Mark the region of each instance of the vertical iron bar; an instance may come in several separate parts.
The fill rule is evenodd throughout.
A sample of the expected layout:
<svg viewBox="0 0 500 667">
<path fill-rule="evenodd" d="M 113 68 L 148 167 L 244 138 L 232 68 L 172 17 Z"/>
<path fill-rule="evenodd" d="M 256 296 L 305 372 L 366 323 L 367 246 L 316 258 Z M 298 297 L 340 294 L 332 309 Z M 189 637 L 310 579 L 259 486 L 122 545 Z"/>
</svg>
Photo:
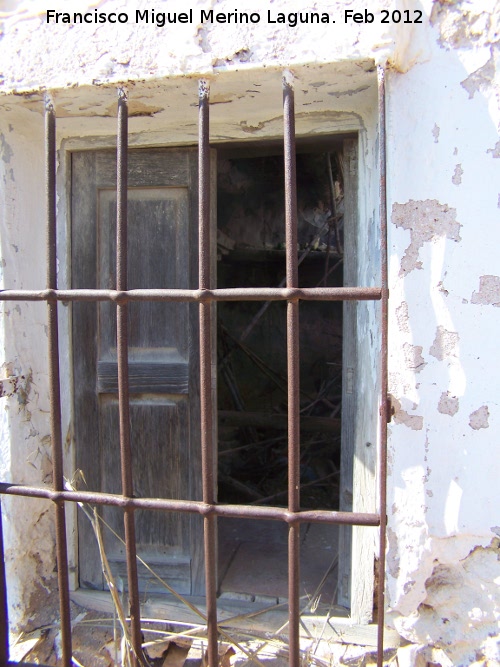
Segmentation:
<svg viewBox="0 0 500 667">
<path fill-rule="evenodd" d="M 64 487 L 63 456 L 61 421 L 59 354 L 58 329 L 58 313 L 57 300 L 48 300 L 49 393 L 50 397 L 50 417 L 53 471 L 53 487 L 55 491 L 62 491 Z M 57 251 L 56 228 L 56 127 L 54 106 L 47 96 L 45 108 L 45 161 L 47 241 L 47 288 L 57 290 Z M 58 501 L 55 506 L 56 548 L 61 626 L 62 662 L 64 667 L 70 667 L 72 660 L 72 649 L 68 565 L 64 501 Z"/>
<path fill-rule="evenodd" d="M 213 429 L 212 380 L 211 374 L 212 360 L 211 329 L 211 303 L 201 303 L 199 307 L 200 371 L 200 405 L 203 501 L 208 504 L 214 504 L 216 500 L 215 460 Z M 210 159 L 209 136 L 209 82 L 200 79 L 199 86 L 199 286 L 201 290 L 211 288 L 210 271 L 211 254 L 210 241 Z M 204 546 L 208 647 L 208 667 L 218 667 L 218 656 L 217 606 L 216 597 L 217 590 L 216 573 L 216 517 L 212 515 L 204 516 Z"/>
<path fill-rule="evenodd" d="M 288 386 L 288 508 L 290 512 L 297 512 L 300 508 L 300 424 L 299 420 L 300 408 L 299 383 L 299 303 L 297 299 L 287 301 L 287 364 Z M 286 263 L 286 272 L 287 288 L 298 287 L 297 230 L 296 160 L 295 137 L 294 94 L 291 75 L 286 73 L 283 78 L 284 141 L 285 199 Z M 300 667 L 300 613 L 299 609 L 300 587 L 300 524 L 290 524 L 289 529 L 288 558 L 289 650 L 289 667 Z"/>
<path fill-rule="evenodd" d="M 117 303 L 117 354 L 121 478 L 123 496 L 133 498 L 132 457 L 130 431 L 129 378 L 128 367 L 128 303 Z M 120 88 L 118 95 L 117 172 L 117 198 L 116 287 L 118 291 L 127 290 L 127 231 L 128 141 L 128 106 L 126 92 Z M 131 627 L 131 634 L 133 653 L 132 659 L 134 666 L 143 661 L 140 619 L 134 508 L 128 506 L 124 511 L 124 524 Z"/>
<path fill-rule="evenodd" d="M 1 498 L 0 501 L 0 665 L 8 664 L 9 656 L 9 629 L 8 614 L 7 595 L 3 537 Z"/>
<path fill-rule="evenodd" d="M 380 525 L 380 538 L 378 590 L 377 600 L 378 604 L 378 614 L 377 667 L 383 667 L 385 596 L 385 564 L 387 512 L 386 508 L 387 478 L 387 434 L 388 412 L 387 402 L 388 380 L 388 298 L 387 211 L 386 172 L 386 129 L 385 86 L 385 70 L 383 66 L 378 66 L 379 135 L 380 185 L 380 231 L 381 253 L 381 286 L 382 290 L 381 309 L 381 390 L 380 423 L 379 497 Z"/>
</svg>

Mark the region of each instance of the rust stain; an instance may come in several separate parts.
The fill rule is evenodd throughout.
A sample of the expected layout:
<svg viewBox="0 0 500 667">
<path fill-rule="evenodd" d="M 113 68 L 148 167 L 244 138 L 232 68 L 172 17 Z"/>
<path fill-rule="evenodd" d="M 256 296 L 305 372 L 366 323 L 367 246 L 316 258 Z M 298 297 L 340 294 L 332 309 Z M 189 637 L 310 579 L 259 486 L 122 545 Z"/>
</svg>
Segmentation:
<svg viewBox="0 0 500 667">
<path fill-rule="evenodd" d="M 405 276 L 415 269 L 422 269 L 422 263 L 419 257 L 419 252 L 425 243 L 434 241 L 443 236 L 458 243 L 461 239 L 460 234 L 461 224 L 456 221 L 456 209 L 440 203 L 436 200 L 428 200 L 418 201 L 410 200 L 404 204 L 394 203 L 392 210 L 392 222 L 396 227 L 409 231 L 411 240 L 401 261 L 400 276 Z"/>
<path fill-rule="evenodd" d="M 479 281 L 479 290 L 473 292 L 471 299 L 471 304 L 492 305 L 495 307 L 500 307 L 500 277 L 493 275 L 485 275 L 480 277 Z"/>
</svg>

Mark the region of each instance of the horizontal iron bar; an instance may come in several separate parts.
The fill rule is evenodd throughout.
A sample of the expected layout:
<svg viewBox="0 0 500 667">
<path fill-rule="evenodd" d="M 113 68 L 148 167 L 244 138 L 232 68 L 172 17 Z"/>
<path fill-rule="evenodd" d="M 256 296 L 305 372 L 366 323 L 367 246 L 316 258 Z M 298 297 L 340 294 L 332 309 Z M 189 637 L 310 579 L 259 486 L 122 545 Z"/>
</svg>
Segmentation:
<svg viewBox="0 0 500 667">
<path fill-rule="evenodd" d="M 222 504 L 209 504 L 197 501 L 150 498 L 128 498 L 123 496 L 96 492 L 76 491 L 54 491 L 49 488 L 0 483 L 0 494 L 28 497 L 43 498 L 56 502 L 74 502 L 139 509 L 197 513 L 203 516 L 215 515 L 219 517 L 259 519 L 266 520 L 280 520 L 289 524 L 310 523 L 322 523 L 367 526 L 380 526 L 380 514 L 370 513 L 344 512 L 324 510 L 304 510 L 296 512 L 289 512 L 286 508 L 259 506 L 249 506 Z"/>
<path fill-rule="evenodd" d="M 119 303 L 142 301 L 187 302 L 204 303 L 214 301 L 283 301 L 292 300 L 315 301 L 379 300 L 383 293 L 380 287 L 327 287 L 305 288 L 283 288 L 237 288 L 192 290 L 184 289 L 139 289 L 124 291 L 96 289 L 50 290 L 6 290 L 0 291 L 0 301 L 88 301 L 111 301 Z"/>
</svg>

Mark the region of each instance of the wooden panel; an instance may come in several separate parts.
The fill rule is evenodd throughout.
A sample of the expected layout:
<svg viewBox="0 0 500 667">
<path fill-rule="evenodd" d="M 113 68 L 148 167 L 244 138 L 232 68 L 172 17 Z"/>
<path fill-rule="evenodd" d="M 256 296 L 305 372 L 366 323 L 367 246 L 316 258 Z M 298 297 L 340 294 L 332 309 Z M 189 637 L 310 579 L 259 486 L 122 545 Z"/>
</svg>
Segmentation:
<svg viewBox="0 0 500 667">
<path fill-rule="evenodd" d="M 161 559 L 149 556 L 148 555 L 147 564 L 153 573 L 141 563 L 138 564 L 138 568 L 139 590 L 145 594 L 160 593 L 169 593 L 169 591 L 157 577 L 159 577 L 178 593 L 182 595 L 190 595 L 191 566 L 189 558 L 175 558 L 173 557 Z M 126 561 L 122 558 L 118 558 L 112 555 L 108 558 L 111 570 L 115 579 L 115 583 L 120 582 L 121 586 L 121 590 L 128 590 Z"/>
<path fill-rule="evenodd" d="M 161 392 L 168 394 L 188 394 L 188 386 L 189 368 L 187 363 L 165 363 L 129 362 L 129 393 Z M 97 390 L 102 393 L 116 393 L 118 389 L 117 362 L 98 361 L 97 368 Z"/>
<path fill-rule="evenodd" d="M 142 149 L 128 150 L 128 184 L 129 188 L 153 185 L 185 186 L 192 184 L 191 162 L 193 154 L 197 158 L 197 149 Z M 112 149 L 95 152 L 96 160 L 96 177 L 100 187 L 116 188 L 116 151 Z"/>
<path fill-rule="evenodd" d="M 151 288 L 188 288 L 189 249 L 187 245 L 186 230 L 188 214 L 188 188 L 156 187 L 128 189 L 128 285 L 130 289 Z M 129 304 L 129 361 L 158 361 L 167 357 L 172 361 L 187 360 L 187 322 L 189 311 L 189 304 L 148 302 Z M 98 287 L 112 290 L 115 285 L 116 263 L 116 191 L 100 189 L 98 193 Z M 99 306 L 99 358 L 106 360 L 116 359 L 116 333 L 115 304 L 103 301 Z"/>
<path fill-rule="evenodd" d="M 353 511 L 353 464 L 355 453 L 356 431 L 358 423 L 357 416 L 357 314 L 358 304 L 354 301 L 346 301 L 343 305 L 343 357 L 341 463 L 340 488 L 340 511 Z M 358 273 L 358 208 L 357 204 L 358 194 L 358 170 L 357 139 L 344 140 L 344 286 L 356 286 Z M 351 576 L 352 528 L 348 526 L 339 526 L 339 561 L 338 604 L 351 608 Z"/>
<path fill-rule="evenodd" d="M 185 497 L 185 475 L 189 467 L 188 414 L 188 403 L 186 399 L 175 401 L 165 399 L 160 395 L 133 396 L 130 403 L 131 429 L 131 440 L 133 462 L 134 495 L 138 497 L 159 497 L 177 499 Z M 190 539 L 190 518 L 186 515 L 168 512 L 140 510 L 136 512 L 136 537 L 138 554 L 148 563 L 169 557 L 189 561 Z M 121 493 L 118 417 L 118 400 L 111 396 L 100 396 L 100 435 L 102 444 L 100 464 L 102 471 L 102 492 Z M 107 524 L 123 539 L 123 511 L 117 508 L 105 507 L 102 511 L 102 515 Z M 104 532 L 105 551 L 115 558 L 125 556 L 124 547 L 111 533 Z M 190 581 L 183 581 L 182 591 L 190 593 Z"/>
<path fill-rule="evenodd" d="M 201 472 L 199 404 L 198 304 L 170 304 L 157 302 L 129 304 L 130 341 L 131 419 L 135 495 L 201 500 Z M 129 266 L 129 288 L 196 288 L 198 283 L 197 149 L 129 150 Z M 121 493 L 116 385 L 116 305 L 108 303 L 94 304 L 73 304 L 73 319 L 76 458 L 91 490 Z M 115 259 L 115 219 L 116 154 L 113 150 L 72 154 L 72 263 L 73 287 L 114 287 Z M 148 561 L 160 563 L 165 573 L 171 563 L 173 578 L 185 593 L 203 594 L 203 521 L 201 517 L 160 512 L 137 511 L 136 518 L 138 552 Z M 102 589 L 103 583 L 96 541 L 87 518 L 79 515 L 79 575 L 81 585 Z M 103 516 L 119 535 L 123 534 L 123 512 L 115 508 L 103 508 Z M 109 534 L 105 537 L 106 549 L 117 562 L 123 559 L 122 546 Z M 213 153 L 212 173 L 215 177 L 215 157 Z M 144 578 L 141 585 L 150 586 Z"/>
</svg>

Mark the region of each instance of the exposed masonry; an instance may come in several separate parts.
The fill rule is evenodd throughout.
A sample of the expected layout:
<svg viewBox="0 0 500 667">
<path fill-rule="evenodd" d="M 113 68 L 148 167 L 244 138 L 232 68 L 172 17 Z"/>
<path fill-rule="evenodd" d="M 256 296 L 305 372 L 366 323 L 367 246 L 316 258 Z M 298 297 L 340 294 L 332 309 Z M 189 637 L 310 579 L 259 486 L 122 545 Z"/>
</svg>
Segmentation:
<svg viewBox="0 0 500 667">
<path fill-rule="evenodd" d="M 459 408 L 459 401 L 458 397 L 454 396 L 448 391 L 442 393 L 438 405 L 438 411 L 443 414 L 454 416 L 458 412 Z"/>
<path fill-rule="evenodd" d="M 31 369 L 24 373 L 19 372 L 15 366 L 11 363 L 2 364 L 2 373 L 5 377 L 0 379 L 0 397 L 11 397 L 16 396 L 19 406 L 24 407 L 28 404 L 29 396 L 32 386 L 33 374 Z"/>
<path fill-rule="evenodd" d="M 461 224 L 456 221 L 456 209 L 440 203 L 436 200 L 417 201 L 411 200 L 404 204 L 394 203 L 392 210 L 392 223 L 397 227 L 410 232 L 410 242 L 401 261 L 399 275 L 403 277 L 415 269 L 423 269 L 422 263 L 418 253 L 425 243 L 435 241 L 443 236 L 456 242 L 461 240 L 460 234 Z"/>
<path fill-rule="evenodd" d="M 443 659 L 439 664 L 443 667 L 457 667 L 463 665 L 498 665 L 498 646 L 497 642 L 499 605 L 499 597 L 493 595 L 485 600 L 483 593 L 485 587 L 492 581 L 499 581 L 500 573 L 500 540 L 493 538 L 490 544 L 484 547 L 476 547 L 462 560 L 452 563 L 435 562 L 431 575 L 425 582 L 426 599 L 420 604 L 413 628 L 413 640 L 416 644 L 428 632 L 432 632 L 434 648 L 444 650 Z M 475 663 L 481 657 L 493 660 L 489 663 Z M 427 664 L 416 661 L 412 665 Z M 481 607 L 476 606 L 481 599 Z M 419 652 L 424 652 L 423 645 Z"/>
<path fill-rule="evenodd" d="M 459 335 L 457 332 L 447 331 L 441 324 L 437 328 L 434 341 L 428 353 L 440 361 L 444 360 L 451 357 L 458 357 L 458 351 Z"/>
<path fill-rule="evenodd" d="M 493 275 L 485 275 L 480 277 L 479 281 L 479 291 L 474 291 L 471 298 L 471 303 L 475 304 L 492 305 L 496 307 L 500 307 L 500 277 Z M 499 198 L 499 205 L 500 203 L 500 196 Z"/>
<path fill-rule="evenodd" d="M 489 426 L 488 420 L 490 415 L 489 411 L 488 406 L 484 405 L 479 408 L 470 414 L 469 419 L 469 425 L 472 429 L 477 430 L 484 428 L 488 428 Z"/>
</svg>

